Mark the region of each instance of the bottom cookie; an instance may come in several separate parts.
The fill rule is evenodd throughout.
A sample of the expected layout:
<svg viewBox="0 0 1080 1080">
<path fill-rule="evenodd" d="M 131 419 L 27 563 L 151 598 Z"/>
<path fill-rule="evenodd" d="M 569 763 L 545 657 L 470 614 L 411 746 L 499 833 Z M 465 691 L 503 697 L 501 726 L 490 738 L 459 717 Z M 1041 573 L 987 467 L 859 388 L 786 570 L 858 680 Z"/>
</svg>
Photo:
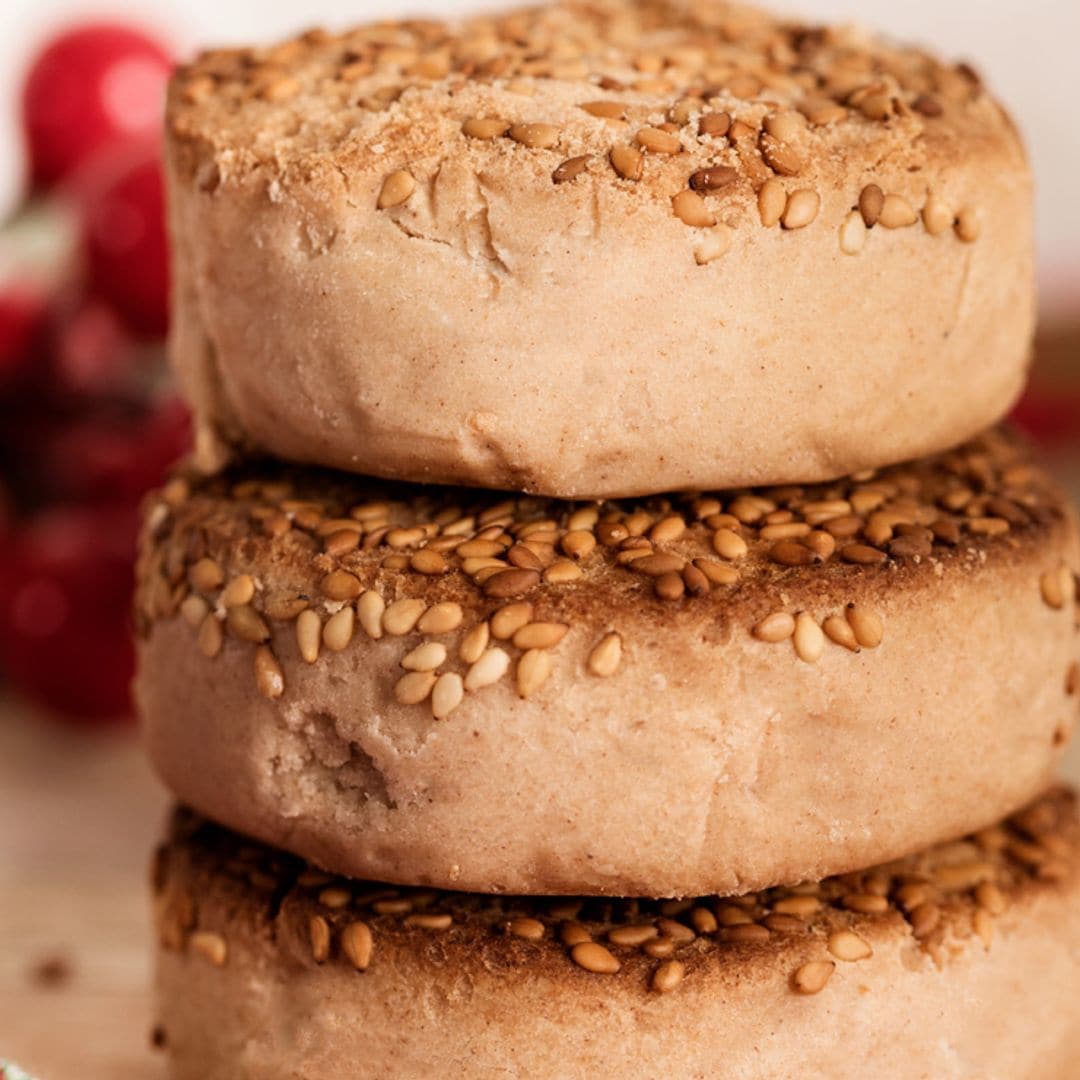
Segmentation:
<svg viewBox="0 0 1080 1080">
<path fill-rule="evenodd" d="M 658 901 L 493 897 L 334 879 L 283 853 L 253 843 L 182 809 L 176 812 L 154 869 L 159 1026 L 153 1035 L 168 1055 L 173 1080 L 355 1080 L 359 1078 L 681 1078 L 841 1080 L 863 1077 L 1068 1080 L 1080 1060 L 1080 832 L 1075 795 L 1059 787 L 998 827 L 865 872 L 735 898 Z"/>
</svg>

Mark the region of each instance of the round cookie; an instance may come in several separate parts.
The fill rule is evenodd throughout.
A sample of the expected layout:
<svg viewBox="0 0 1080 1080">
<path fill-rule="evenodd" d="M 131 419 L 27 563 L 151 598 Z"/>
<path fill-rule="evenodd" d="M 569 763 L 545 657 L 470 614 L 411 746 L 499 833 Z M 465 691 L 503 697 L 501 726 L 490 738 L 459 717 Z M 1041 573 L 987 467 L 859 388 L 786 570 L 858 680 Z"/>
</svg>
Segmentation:
<svg viewBox="0 0 1080 1080">
<path fill-rule="evenodd" d="M 180 811 L 159 857 L 156 875 L 158 1029 L 175 1080 L 334 1080 L 361 1075 L 390 1079 L 424 1076 L 610 1078 L 634 1080 L 647 1077 L 842 1080 L 901 1075 L 950 1079 L 1069 1080 L 1080 1052 L 1080 844 L 1074 798 L 1059 789 L 1007 823 L 892 865 L 789 890 L 678 902 L 499 898 L 337 881 Z"/>
<path fill-rule="evenodd" d="M 463 22 L 378 24 L 337 35 L 316 32 L 269 48 L 211 51 L 178 73 L 169 96 L 167 131 L 175 289 L 172 358 L 198 418 L 200 463 L 217 469 L 231 446 L 392 479 L 466 484 L 582 498 L 826 479 L 952 448 L 1000 419 L 1020 392 L 1033 328 L 1031 175 L 1014 125 L 970 69 L 839 28 L 807 27 L 725 4 L 572 0 L 543 9 Z"/>
<path fill-rule="evenodd" d="M 583 505 L 445 489 L 413 489 L 269 463 L 213 478 L 179 477 L 150 502 L 140 565 L 138 695 L 148 750 L 159 773 L 182 800 L 223 824 L 349 876 L 488 892 L 677 896 L 724 893 L 823 877 L 889 859 L 997 820 L 1045 787 L 1078 714 L 1077 530 L 1059 491 L 1016 443 L 992 434 L 949 455 L 823 486 Z"/>
</svg>

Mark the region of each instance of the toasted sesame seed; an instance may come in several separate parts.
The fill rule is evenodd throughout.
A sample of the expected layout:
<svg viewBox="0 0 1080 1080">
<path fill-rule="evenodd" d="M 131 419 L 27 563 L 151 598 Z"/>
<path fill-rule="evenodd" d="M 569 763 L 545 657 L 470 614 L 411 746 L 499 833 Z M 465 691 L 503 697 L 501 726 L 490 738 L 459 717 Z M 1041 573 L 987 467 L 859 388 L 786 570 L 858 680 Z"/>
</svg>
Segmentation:
<svg viewBox="0 0 1080 1080">
<path fill-rule="evenodd" d="M 975 900 L 979 907 L 985 910 L 990 914 L 996 916 L 1003 914 L 1007 906 L 1007 902 L 1003 893 L 997 884 L 987 881 L 978 885 L 975 890 Z"/>
<path fill-rule="evenodd" d="M 250 575 L 242 574 L 232 579 L 222 592 L 221 597 L 221 602 L 226 608 L 240 606 L 249 604 L 254 597 L 255 591 L 255 584 Z"/>
<path fill-rule="evenodd" d="M 249 605 L 240 605 L 226 609 L 225 624 L 230 633 L 241 640 L 257 644 L 264 643 L 270 639 L 270 631 L 262 617 Z"/>
<path fill-rule="evenodd" d="M 591 674 L 600 677 L 610 677 L 617 671 L 622 659 L 622 640 L 619 634 L 613 632 L 607 634 L 593 649 L 588 657 L 587 666 Z"/>
<path fill-rule="evenodd" d="M 269 647 L 265 645 L 259 645 L 256 650 L 254 656 L 254 669 L 257 688 L 262 695 L 270 700 L 280 697 L 284 692 L 284 682 L 282 670 Z"/>
<path fill-rule="evenodd" d="M 832 975 L 836 966 L 834 961 L 811 961 L 799 967 L 793 974 L 792 981 L 793 988 L 800 994 L 809 995 L 817 994 L 825 987 Z"/>
<path fill-rule="evenodd" d="M 783 111 L 767 115 L 763 122 L 763 127 L 766 133 L 781 142 L 790 142 L 796 139 L 802 133 L 804 126 L 802 117 L 797 113 L 790 111 Z"/>
<path fill-rule="evenodd" d="M 748 546 L 743 538 L 730 528 L 720 528 L 713 534 L 712 545 L 717 554 L 726 559 L 734 561 L 742 558 L 748 553 Z"/>
<path fill-rule="evenodd" d="M 223 632 L 221 623 L 214 614 L 210 613 L 204 619 L 199 629 L 197 637 L 197 644 L 200 651 L 206 658 L 213 659 L 219 654 L 223 645 Z"/>
<path fill-rule="evenodd" d="M 513 643 L 517 648 L 525 650 L 532 649 L 549 649 L 555 647 L 563 638 L 570 628 L 566 623 L 550 622 L 531 622 L 518 629 L 513 635 Z"/>
<path fill-rule="evenodd" d="M 892 229 L 908 227 L 915 224 L 918 220 L 918 215 L 907 199 L 900 195 L 893 193 L 889 193 L 884 197 L 877 221 L 883 228 Z"/>
<path fill-rule="evenodd" d="M 919 905 L 910 912 L 910 919 L 913 935 L 918 939 L 926 938 L 937 929 L 941 919 L 941 910 L 937 905 L 931 902 L 926 902 Z"/>
<path fill-rule="evenodd" d="M 436 680 L 431 692 L 432 714 L 437 719 L 444 719 L 460 705 L 464 696 L 464 682 L 459 674 L 450 672 L 440 675 Z"/>
<path fill-rule="evenodd" d="M 954 226 L 955 215 L 936 192 L 931 192 L 928 196 L 922 211 L 922 218 L 926 231 L 932 236 L 939 236 Z"/>
<path fill-rule="evenodd" d="M 623 925 L 610 930 L 607 936 L 610 943 L 623 947 L 637 947 L 659 936 L 659 931 L 654 923 L 640 923 Z"/>
<path fill-rule="evenodd" d="M 321 589 L 324 595 L 332 601 L 339 602 L 355 600 L 362 590 L 359 580 L 352 574 L 342 570 L 337 570 L 324 577 L 321 583 Z"/>
<path fill-rule="evenodd" d="M 668 960 L 660 965 L 654 973 L 651 982 L 652 989 L 659 993 L 668 993 L 677 988 L 682 982 L 685 976 L 685 965 L 677 960 Z"/>
<path fill-rule="evenodd" d="M 559 139 L 560 131 L 554 124 L 536 122 L 538 123 L 521 123 L 512 125 L 507 132 L 510 139 L 530 149 L 549 149 L 555 146 Z"/>
<path fill-rule="evenodd" d="M 205 557 L 198 560 L 191 568 L 189 572 L 189 579 L 191 586 L 199 592 L 208 593 L 214 591 L 224 583 L 224 573 L 219 564 L 210 558 Z"/>
<path fill-rule="evenodd" d="M 382 628 L 385 632 L 394 636 L 403 636 L 412 632 L 427 608 L 426 602 L 421 599 L 399 599 L 386 607 L 382 617 Z"/>
<path fill-rule="evenodd" d="M 1071 573 L 1066 566 L 1062 565 L 1056 569 L 1044 572 L 1040 579 L 1040 589 L 1043 600 L 1051 608 L 1057 610 L 1064 609 L 1074 594 L 1075 590 Z"/>
<path fill-rule="evenodd" d="M 958 238 L 964 242 L 971 243 L 978 239 L 981 229 L 981 224 L 979 214 L 975 209 L 968 207 L 960 210 L 956 217 L 955 232 Z"/>
<path fill-rule="evenodd" d="M 777 643 L 791 638 L 795 629 L 795 617 L 785 612 L 778 611 L 770 614 L 756 624 L 751 631 L 754 637 L 764 642 Z"/>
<path fill-rule="evenodd" d="M 199 596 L 193 593 L 188 595 L 180 605 L 180 613 L 185 622 L 192 628 L 198 628 L 209 612 L 209 604 Z"/>
<path fill-rule="evenodd" d="M 832 614 L 823 621 L 822 628 L 826 636 L 833 642 L 853 652 L 858 652 L 860 648 L 859 643 L 852 628 L 847 620 L 843 616 Z"/>
<path fill-rule="evenodd" d="M 702 573 L 714 585 L 728 585 L 736 583 L 739 579 L 739 573 L 734 567 L 728 566 L 709 558 L 695 558 L 692 565 Z"/>
<path fill-rule="evenodd" d="M 571 948 L 571 957 L 576 964 L 589 972 L 597 974 L 615 974 L 620 970 L 621 964 L 608 949 L 596 942 L 587 941 L 578 943 Z"/>
<path fill-rule="evenodd" d="M 654 579 L 654 590 L 657 596 L 665 600 L 671 601 L 679 599 L 685 594 L 686 587 L 681 572 L 671 571 Z"/>
<path fill-rule="evenodd" d="M 446 646 L 440 643 L 432 642 L 425 642 L 409 652 L 401 659 L 401 667 L 409 671 L 426 672 L 433 671 L 445 662 L 447 654 Z"/>
<path fill-rule="evenodd" d="M 564 160 L 552 173 L 552 181 L 556 184 L 565 183 L 572 180 L 587 170 L 589 164 L 592 159 L 592 155 L 581 155 Z"/>
<path fill-rule="evenodd" d="M 887 556 L 883 551 L 871 546 L 856 543 L 848 545 L 841 550 L 841 558 L 847 562 L 859 565 L 879 565 L 887 561 Z"/>
<path fill-rule="evenodd" d="M 563 945 L 569 948 L 583 943 L 592 942 L 592 936 L 588 930 L 579 923 L 570 919 L 561 924 L 559 930 L 559 938 Z"/>
<path fill-rule="evenodd" d="M 382 620 L 386 607 L 383 597 L 377 592 L 373 590 L 368 590 L 359 597 L 356 607 L 357 615 L 362 628 L 369 638 L 376 640 L 381 638 L 383 634 Z"/>
<path fill-rule="evenodd" d="M 730 944 L 759 944 L 769 941 L 771 934 L 767 927 L 749 921 L 744 924 L 724 926 L 719 930 L 718 935 L 723 942 Z"/>
<path fill-rule="evenodd" d="M 440 931 L 449 929 L 453 922 L 453 917 L 448 913 L 417 913 L 406 916 L 405 925 L 431 931 Z"/>
<path fill-rule="evenodd" d="M 487 649 L 470 667 L 464 679 L 464 686 L 465 690 L 472 692 L 493 684 L 499 681 L 506 673 L 509 667 L 510 661 L 509 655 L 500 648 L 493 647 Z"/>
<path fill-rule="evenodd" d="M 597 100 L 578 104 L 580 109 L 595 117 L 605 119 L 623 119 L 625 114 L 625 106 L 618 101 L 608 100 Z"/>
<path fill-rule="evenodd" d="M 222 967 L 227 963 L 228 951 L 227 942 L 221 934 L 215 932 L 203 930 L 198 930 L 191 933 L 188 943 L 192 951 L 201 956 L 217 967 Z"/>
<path fill-rule="evenodd" d="M 843 897 L 842 903 L 846 909 L 863 915 L 884 914 L 888 909 L 888 901 L 886 897 L 870 893 L 849 893 Z"/>
<path fill-rule="evenodd" d="M 787 195 L 781 182 L 774 179 L 768 179 L 762 185 L 758 192 L 758 206 L 760 218 L 762 225 L 769 228 L 779 223 L 785 212 L 787 204 Z"/>
<path fill-rule="evenodd" d="M 373 939 L 370 929 L 367 924 L 361 921 L 354 921 L 346 926 L 341 934 L 340 941 L 342 951 L 356 970 L 363 971 L 369 967 L 373 950 Z"/>
<path fill-rule="evenodd" d="M 394 688 L 394 697 L 400 704 L 409 706 L 419 704 L 428 698 L 436 682 L 436 676 L 430 671 L 411 671 L 399 679 Z"/>
<path fill-rule="evenodd" d="M 500 137 L 506 134 L 510 126 L 508 122 L 498 118 L 480 118 L 474 117 L 466 120 L 462 126 L 462 132 L 468 137 L 480 140 L 488 140 Z"/>
<path fill-rule="evenodd" d="M 554 562 L 544 571 L 543 576 L 544 581 L 549 584 L 563 584 L 580 579 L 582 575 L 582 569 L 569 560 L 559 559 Z"/>
<path fill-rule="evenodd" d="M 459 656 L 465 662 L 471 664 L 476 662 L 487 648 L 490 636 L 490 630 L 488 622 L 481 622 L 474 626 L 465 634 L 459 647 Z"/>
<path fill-rule="evenodd" d="M 689 187 L 695 191 L 713 191 L 727 186 L 737 179 L 739 173 L 733 166 L 715 165 L 695 171 L 689 178 Z"/>
<path fill-rule="evenodd" d="M 329 618 L 322 628 L 322 640 L 326 648 L 335 652 L 340 652 L 347 648 L 351 642 L 354 634 L 355 620 L 355 610 L 350 606 L 345 606 Z"/>
<path fill-rule="evenodd" d="M 672 572 L 676 573 L 680 572 L 685 564 L 685 558 L 669 553 L 658 553 L 648 555 L 635 560 L 633 564 L 634 569 L 653 577 L 658 577 Z"/>
<path fill-rule="evenodd" d="M 807 536 L 811 531 L 811 526 L 805 522 L 793 522 L 787 521 L 767 525 L 761 528 L 758 533 L 760 540 L 773 541 L 787 539 L 797 539 Z"/>
<path fill-rule="evenodd" d="M 321 890 L 318 897 L 319 903 L 333 910 L 341 910 L 352 902 L 352 893 L 348 888 L 336 885 L 332 885 Z"/>
<path fill-rule="evenodd" d="M 715 226 L 700 237 L 694 250 L 695 261 L 699 265 L 706 265 L 723 256 L 730 248 L 733 236 L 733 230 L 728 226 L 722 223 Z"/>
<path fill-rule="evenodd" d="M 531 697 L 548 678 L 552 670 L 552 661 L 550 652 L 541 648 L 534 648 L 526 650 L 519 660 L 516 671 L 516 685 L 519 696 L 524 699 Z"/>
<path fill-rule="evenodd" d="M 522 628 L 532 621 L 534 608 L 530 602 L 520 601 L 506 605 L 495 612 L 492 616 L 490 622 L 491 636 L 497 640 L 509 640 Z"/>
<path fill-rule="evenodd" d="M 441 602 L 427 609 L 417 623 L 417 628 L 421 633 L 435 635 L 445 634 L 457 629 L 463 619 L 463 613 L 460 605 L 454 602 Z"/>
<path fill-rule="evenodd" d="M 802 895 L 790 895 L 782 898 L 773 903 L 772 909 L 775 913 L 805 918 L 817 913 L 821 908 L 821 902 L 816 896 Z"/>
<path fill-rule="evenodd" d="M 856 211 L 851 211 L 844 220 L 839 231 L 839 241 L 841 250 L 844 254 L 855 255 L 862 251 L 865 244 L 867 228 L 860 213 Z"/>
<path fill-rule="evenodd" d="M 869 184 L 864 187 L 860 193 L 858 201 L 858 209 L 867 228 L 872 228 L 879 220 L 886 196 L 878 184 Z"/>
<path fill-rule="evenodd" d="M 410 568 L 419 573 L 430 576 L 436 576 L 446 573 L 449 569 L 449 565 L 443 555 L 437 551 L 425 548 L 412 555 L 409 561 Z"/>
<path fill-rule="evenodd" d="M 656 923 L 662 934 L 678 943 L 687 943 L 694 940 L 697 936 L 694 930 L 682 923 L 672 918 L 659 918 Z"/>
<path fill-rule="evenodd" d="M 641 950 L 651 957 L 658 959 L 662 959 L 670 957 L 674 954 L 677 946 L 676 942 L 669 938 L 658 938 L 646 942 L 641 946 Z"/>
<path fill-rule="evenodd" d="M 486 595 L 495 598 L 508 598 L 522 595 L 539 585 L 541 575 L 535 570 L 516 568 L 499 571 L 487 579 L 483 585 L 483 590 Z"/>
<path fill-rule="evenodd" d="M 309 918 L 308 928 L 311 951 L 313 960 L 318 964 L 322 964 L 329 958 L 331 941 L 330 927 L 325 918 L 319 915 L 314 915 Z"/>
<path fill-rule="evenodd" d="M 847 620 L 859 645 L 865 648 L 872 649 L 876 648 L 881 644 L 884 634 L 884 626 L 883 621 L 877 613 L 864 605 L 852 603 L 848 605 L 845 612 Z"/>
<path fill-rule="evenodd" d="M 779 540 L 771 546 L 769 553 L 770 558 L 778 564 L 789 567 L 801 567 L 808 566 L 817 561 L 819 557 L 808 547 L 796 540 Z"/>
<path fill-rule="evenodd" d="M 643 127 L 635 135 L 635 142 L 641 147 L 649 152 L 667 155 L 674 155 L 680 153 L 682 146 L 678 137 L 671 133 L 655 127 Z"/>
<path fill-rule="evenodd" d="M 816 663 L 821 657 L 823 653 L 825 640 L 823 631 L 811 615 L 806 612 L 801 612 L 796 615 L 793 637 L 795 651 L 799 658 L 809 664 Z"/>
<path fill-rule="evenodd" d="M 790 177 L 798 176 L 803 170 L 803 163 L 801 157 L 790 144 L 777 138 L 766 132 L 761 137 L 759 143 L 762 156 L 767 165 L 776 173 L 781 176 Z"/>
<path fill-rule="evenodd" d="M 788 196 L 786 204 L 781 220 L 781 224 L 784 229 L 793 230 L 803 228 L 811 224 L 817 216 L 820 206 L 820 197 L 816 190 L 809 189 L 799 189 Z"/>
<path fill-rule="evenodd" d="M 643 175 L 644 158 L 641 152 L 634 147 L 623 145 L 617 145 L 611 149 L 609 156 L 610 161 L 614 170 L 621 178 L 632 181 L 639 181 Z"/>
<path fill-rule="evenodd" d="M 383 182 L 376 204 L 378 209 L 386 209 L 395 207 L 404 203 L 411 197 L 416 187 L 416 181 L 412 174 L 406 170 L 398 170 L 387 176 Z"/>
<path fill-rule="evenodd" d="M 724 136 L 728 134 L 732 121 L 730 114 L 725 112 L 704 113 L 699 119 L 698 130 L 700 135 L 709 135 Z"/>
<path fill-rule="evenodd" d="M 828 939 L 828 950 L 836 959 L 847 962 L 855 962 L 872 957 L 873 949 L 866 940 L 854 932 L 846 930 L 832 932 Z"/>
<path fill-rule="evenodd" d="M 531 941 L 538 941 L 543 939 L 545 935 L 545 927 L 543 923 L 534 918 L 523 916 L 509 920 L 506 924 L 506 931 L 516 937 Z"/>
</svg>

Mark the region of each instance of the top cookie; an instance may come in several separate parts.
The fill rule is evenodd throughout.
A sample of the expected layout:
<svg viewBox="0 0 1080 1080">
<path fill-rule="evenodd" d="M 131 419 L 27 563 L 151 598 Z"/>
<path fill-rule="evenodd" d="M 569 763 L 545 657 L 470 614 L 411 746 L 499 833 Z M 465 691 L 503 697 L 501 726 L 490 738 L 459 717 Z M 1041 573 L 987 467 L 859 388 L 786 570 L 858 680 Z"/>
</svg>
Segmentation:
<svg viewBox="0 0 1080 1080">
<path fill-rule="evenodd" d="M 1033 320 L 1031 178 L 1015 128 L 972 71 L 842 29 L 800 26 L 742 7 L 689 0 L 571 0 L 554 6 L 458 23 L 384 23 L 334 35 L 316 31 L 271 48 L 209 52 L 178 73 L 170 90 L 167 129 L 176 280 L 172 355 L 198 416 L 201 463 L 217 468 L 232 445 L 389 478 L 503 487 L 566 497 L 614 497 L 666 490 L 816 481 L 937 451 L 967 438 L 1005 413 L 1022 384 Z"/>
</svg>

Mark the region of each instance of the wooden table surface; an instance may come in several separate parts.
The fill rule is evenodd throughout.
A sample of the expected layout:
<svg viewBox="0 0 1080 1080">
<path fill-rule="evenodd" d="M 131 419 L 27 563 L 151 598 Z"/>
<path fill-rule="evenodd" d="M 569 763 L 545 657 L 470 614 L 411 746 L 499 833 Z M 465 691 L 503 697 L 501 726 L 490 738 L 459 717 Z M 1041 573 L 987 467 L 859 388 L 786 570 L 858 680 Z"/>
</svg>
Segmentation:
<svg viewBox="0 0 1080 1080">
<path fill-rule="evenodd" d="M 0 707 L 0 1055 L 31 1071 L 37 1080 L 164 1080 L 163 1063 L 150 1047 L 150 938 L 146 881 L 148 860 L 169 801 L 150 775 L 134 738 L 78 734 Z M 1065 770 L 1080 784 L 1080 744 L 1074 743 Z"/>
</svg>

